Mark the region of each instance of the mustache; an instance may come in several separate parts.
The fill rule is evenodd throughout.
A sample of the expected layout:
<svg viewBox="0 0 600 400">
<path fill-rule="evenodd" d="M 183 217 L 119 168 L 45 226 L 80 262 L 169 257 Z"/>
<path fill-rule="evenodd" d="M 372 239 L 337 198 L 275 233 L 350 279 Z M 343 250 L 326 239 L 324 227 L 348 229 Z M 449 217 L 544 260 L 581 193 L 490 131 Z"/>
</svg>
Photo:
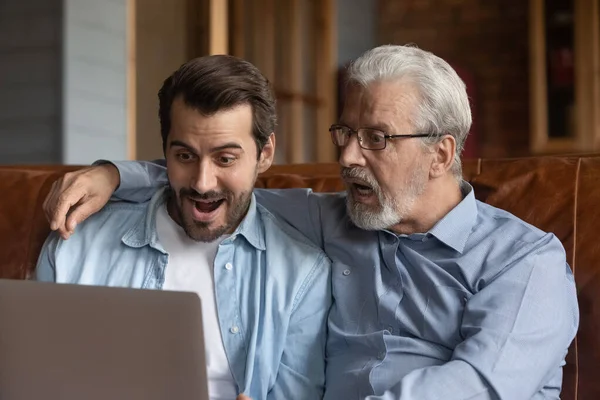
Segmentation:
<svg viewBox="0 0 600 400">
<path fill-rule="evenodd" d="M 373 188 L 378 187 L 378 183 L 371 174 L 364 169 L 357 167 L 342 167 L 341 172 L 341 177 L 344 179 L 359 179 L 366 182 Z"/>
<path fill-rule="evenodd" d="M 181 188 L 179 191 L 179 197 L 181 198 L 186 197 L 196 201 L 207 201 L 225 199 L 230 198 L 231 193 L 227 190 L 219 191 L 215 191 L 213 190 L 202 193 L 190 188 Z"/>
</svg>

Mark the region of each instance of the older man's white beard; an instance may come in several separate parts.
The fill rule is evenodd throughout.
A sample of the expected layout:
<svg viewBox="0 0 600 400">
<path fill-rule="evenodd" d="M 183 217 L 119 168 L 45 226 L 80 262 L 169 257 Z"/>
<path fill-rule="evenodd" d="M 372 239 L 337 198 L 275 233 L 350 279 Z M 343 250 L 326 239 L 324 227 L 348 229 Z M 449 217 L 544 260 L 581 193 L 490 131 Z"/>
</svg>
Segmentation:
<svg viewBox="0 0 600 400">
<path fill-rule="evenodd" d="M 385 195 L 374 178 L 364 171 L 360 171 L 359 176 L 369 183 L 378 199 L 379 206 L 373 206 L 355 201 L 350 190 L 347 191 L 347 211 L 352 221 L 357 227 L 367 230 L 381 230 L 390 228 L 395 225 L 399 224 L 411 211 L 417 199 L 424 192 L 426 181 L 419 178 L 418 171 L 414 171 L 407 184 L 406 189 L 401 195 L 394 198 Z"/>
</svg>

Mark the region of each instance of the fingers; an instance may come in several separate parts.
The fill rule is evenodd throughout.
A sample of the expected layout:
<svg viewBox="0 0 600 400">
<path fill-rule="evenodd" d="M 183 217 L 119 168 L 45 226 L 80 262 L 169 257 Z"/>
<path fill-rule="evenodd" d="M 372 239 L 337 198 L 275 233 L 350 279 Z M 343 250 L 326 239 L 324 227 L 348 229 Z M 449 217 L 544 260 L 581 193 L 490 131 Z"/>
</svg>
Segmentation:
<svg viewBox="0 0 600 400">
<path fill-rule="evenodd" d="M 101 165 L 80 170 L 66 174 L 60 179 L 53 183 L 52 187 L 43 204 L 43 208 L 52 230 L 57 231 L 66 240 L 74 231 L 76 225 L 82 222 L 88 217 L 102 208 L 109 200 L 112 193 L 118 185 L 120 178 L 116 167 L 109 165 Z"/>
<path fill-rule="evenodd" d="M 66 220 L 71 208 L 82 201 L 86 194 L 84 190 L 79 186 L 75 186 L 71 185 L 58 194 L 52 204 L 50 204 L 51 208 L 50 221 L 52 230 L 58 230 L 61 234 L 66 234 L 69 230 L 66 225 Z"/>
<path fill-rule="evenodd" d="M 57 183 L 59 181 L 55 181 L 52 185 L 50 190 L 46 196 L 45 198 L 42 206 L 47 220 L 51 223 L 51 229 L 56 229 L 52 227 L 51 215 L 51 208 L 50 204 L 54 203 L 53 202 L 52 198 L 53 200 L 54 193 L 56 189 Z"/>
<path fill-rule="evenodd" d="M 90 200 L 83 202 L 81 202 L 72 207 L 70 212 L 66 219 L 65 228 L 68 233 L 71 234 L 74 232 L 77 225 L 85 220 L 90 216 L 102 208 L 104 204 L 101 203 L 96 200 Z"/>
<path fill-rule="evenodd" d="M 43 206 L 46 217 L 49 223 L 52 230 L 56 230 L 60 228 L 64 225 L 64 219 L 65 215 L 58 215 L 56 212 L 56 206 L 59 201 L 63 188 L 65 185 L 62 178 L 53 183 L 52 187 L 45 200 Z"/>
<path fill-rule="evenodd" d="M 252 400 L 252 399 L 244 394 L 239 394 L 236 399 L 237 400 Z"/>
</svg>

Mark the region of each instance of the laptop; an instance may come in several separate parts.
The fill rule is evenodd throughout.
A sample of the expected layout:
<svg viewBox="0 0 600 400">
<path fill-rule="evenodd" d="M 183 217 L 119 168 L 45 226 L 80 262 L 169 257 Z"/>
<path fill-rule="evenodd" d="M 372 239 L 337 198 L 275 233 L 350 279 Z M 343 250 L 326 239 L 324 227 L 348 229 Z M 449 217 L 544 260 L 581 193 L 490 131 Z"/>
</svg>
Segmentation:
<svg viewBox="0 0 600 400">
<path fill-rule="evenodd" d="M 200 298 L 193 293 L 48 283 L 12 280 L 0 280 L 0 399 L 5 400 L 82 400 L 150 400 L 179 399 L 208 400 L 205 355 Z"/>
</svg>

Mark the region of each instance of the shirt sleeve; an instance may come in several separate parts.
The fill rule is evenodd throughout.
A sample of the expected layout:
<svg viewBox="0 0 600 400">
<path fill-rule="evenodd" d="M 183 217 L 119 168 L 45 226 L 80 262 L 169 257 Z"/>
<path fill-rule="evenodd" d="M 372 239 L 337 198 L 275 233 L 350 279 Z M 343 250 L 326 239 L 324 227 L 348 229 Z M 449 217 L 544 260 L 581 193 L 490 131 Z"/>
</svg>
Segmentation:
<svg viewBox="0 0 600 400">
<path fill-rule="evenodd" d="M 275 400 L 280 399 L 294 399 L 319 400 L 323 398 L 325 381 L 325 352 L 327 328 L 327 319 L 332 300 L 331 293 L 331 264 L 328 258 L 323 254 L 304 283 L 303 288 L 297 295 L 288 330 L 285 346 L 280 363 L 276 381 L 267 398 Z"/>
<path fill-rule="evenodd" d="M 461 327 L 461 335 L 466 339 L 455 348 L 451 360 L 444 365 L 416 370 L 403 377 L 396 385 L 380 396 L 369 396 L 368 400 L 406 400 L 421 399 L 471 400 L 477 399 L 530 400 L 558 370 L 562 366 L 570 344 L 576 334 L 579 318 L 575 285 L 572 273 L 566 262 L 564 249 L 554 235 L 548 234 L 535 244 L 533 250 L 504 268 L 500 274 L 467 301 Z M 560 386 L 552 389 L 559 398 Z"/>
<path fill-rule="evenodd" d="M 98 160 L 93 164 L 111 163 L 118 169 L 120 177 L 120 183 L 111 200 L 121 200 L 139 203 L 150 200 L 157 190 L 168 184 L 168 179 L 165 159 L 150 161 L 114 161 Z"/>
<path fill-rule="evenodd" d="M 321 215 L 322 202 L 327 194 L 316 194 L 310 189 L 256 189 L 255 194 L 258 202 L 278 218 L 286 222 L 298 230 L 318 247 L 323 248 L 323 235 Z"/>
<path fill-rule="evenodd" d="M 34 276 L 34 280 L 45 282 L 56 282 L 56 266 L 55 268 L 56 255 L 60 238 L 55 232 L 51 232 L 44 244 L 41 250 L 38 260 Z"/>
</svg>

